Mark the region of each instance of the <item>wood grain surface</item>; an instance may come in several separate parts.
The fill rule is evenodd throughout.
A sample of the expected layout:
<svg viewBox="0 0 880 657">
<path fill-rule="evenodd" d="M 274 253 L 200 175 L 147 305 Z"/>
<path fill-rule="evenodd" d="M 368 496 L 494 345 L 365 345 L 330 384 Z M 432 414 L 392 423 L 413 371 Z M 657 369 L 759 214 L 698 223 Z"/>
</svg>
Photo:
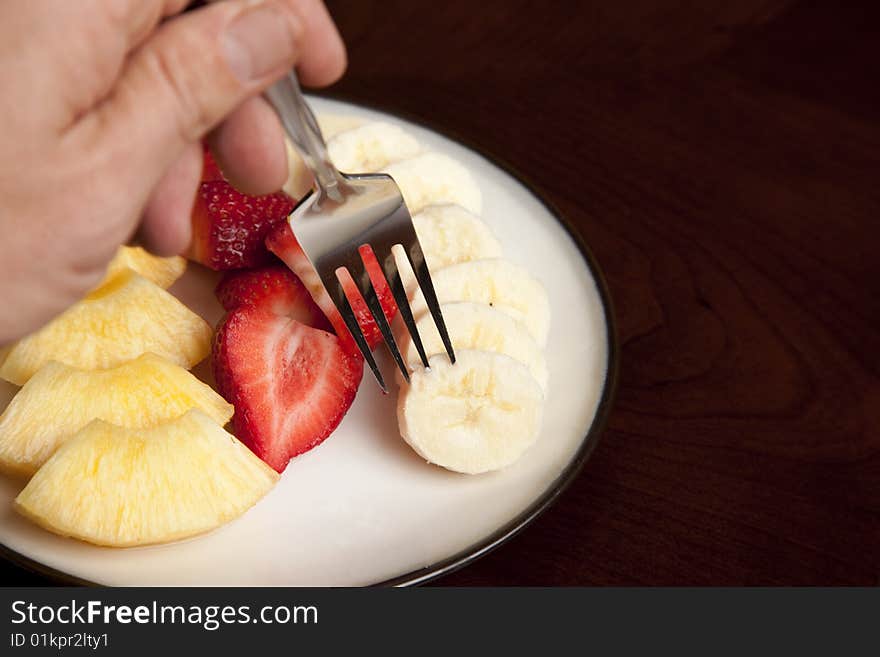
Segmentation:
<svg viewBox="0 0 880 657">
<path fill-rule="evenodd" d="M 606 274 L 614 300 L 622 348 L 620 388 L 608 430 L 578 479 L 547 513 L 515 539 L 478 562 L 438 582 L 444 585 L 697 584 L 877 584 L 880 573 L 880 125 L 880 4 L 751 0 L 580 2 L 373 1 L 329 2 L 350 50 L 350 71 L 333 92 L 421 117 L 516 165 L 578 227 Z"/>
<path fill-rule="evenodd" d="M 880 584 L 880 184 L 880 39 L 880 4 L 873 2 L 742 0 L 588 2 L 341 0 L 328 3 L 349 46 L 350 71 L 330 93 L 420 117 L 513 164 L 577 226 L 605 271 L 614 301 L 622 348 L 620 388 L 609 426 L 580 476 L 556 504 L 520 535 L 480 561 L 438 581 L 442 585 L 791 585 Z M 8 570 L 7 582 L 34 583 L 33 577 Z"/>
</svg>

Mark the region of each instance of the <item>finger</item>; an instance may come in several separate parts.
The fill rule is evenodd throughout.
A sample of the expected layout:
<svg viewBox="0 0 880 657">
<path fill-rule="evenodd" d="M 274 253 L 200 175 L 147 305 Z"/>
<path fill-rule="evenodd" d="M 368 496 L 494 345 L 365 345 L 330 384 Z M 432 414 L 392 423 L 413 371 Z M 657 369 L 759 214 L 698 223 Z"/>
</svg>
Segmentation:
<svg viewBox="0 0 880 657">
<path fill-rule="evenodd" d="M 227 118 L 220 127 L 209 135 L 209 143 L 213 152 L 218 159 L 224 175 L 240 191 L 250 194 L 266 194 L 280 190 L 287 177 L 287 158 L 283 140 L 284 134 L 276 114 L 262 98 L 253 98 L 246 101 Z"/>
<path fill-rule="evenodd" d="M 345 46 L 334 22 L 322 0 L 287 0 L 288 4 L 299 14 L 304 26 L 303 40 L 301 44 L 302 58 L 297 65 L 297 71 L 303 84 L 310 86 L 326 86 L 339 79 L 345 70 L 347 63 Z"/>
<path fill-rule="evenodd" d="M 194 142 L 186 148 L 178 159 L 168 170 L 154 190 L 146 207 L 138 235 L 145 248 L 159 255 L 165 256 L 176 255 L 185 251 L 191 240 L 191 214 L 196 192 L 200 178 L 202 163 L 202 147 Z"/>
<path fill-rule="evenodd" d="M 288 2 L 273 0 L 255 4 L 246 0 L 228 0 L 183 15 L 165 23 L 132 56 L 113 93 L 106 102 L 83 119 L 77 138 L 102 144 L 104 148 L 125 153 L 132 163 L 129 183 L 145 197 L 187 145 L 201 138 L 247 98 L 258 93 L 285 73 L 296 62 L 303 25 Z"/>
<path fill-rule="evenodd" d="M 143 42 L 157 26 L 162 19 L 180 13 L 189 4 L 189 0 L 88 0 L 88 7 L 80 8 L 79 11 L 88 11 L 93 18 L 106 20 L 115 33 L 125 38 L 126 51 L 132 51 Z"/>
<path fill-rule="evenodd" d="M 0 23 L 3 27 L 3 38 L 0 42 L 0 57 L 4 61 L 15 62 L 15 66 L 0 70 L 0 84 L 7 95 L 26 107 L 28 96 L 43 102 L 46 97 L 54 99 L 46 109 L 51 123 L 48 127 L 59 131 L 70 126 L 74 120 L 109 91 L 124 63 L 126 54 L 148 35 L 163 17 L 182 11 L 187 0 L 81 0 L 77 3 L 66 0 L 39 0 L 41 1 L 0 3 Z"/>
<path fill-rule="evenodd" d="M 310 86 L 325 86 L 333 83 L 341 77 L 347 65 L 347 57 L 344 44 L 336 26 L 322 0 L 294 0 L 305 27 L 301 48 L 303 55 L 297 66 L 297 72 L 303 84 Z"/>
</svg>

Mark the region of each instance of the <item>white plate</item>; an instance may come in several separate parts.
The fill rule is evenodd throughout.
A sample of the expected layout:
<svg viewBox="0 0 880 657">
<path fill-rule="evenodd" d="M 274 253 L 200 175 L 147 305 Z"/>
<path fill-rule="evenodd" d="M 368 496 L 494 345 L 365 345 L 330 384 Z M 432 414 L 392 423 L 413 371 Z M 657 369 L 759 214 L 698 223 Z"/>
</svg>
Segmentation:
<svg viewBox="0 0 880 657">
<path fill-rule="evenodd" d="M 276 488 L 244 516 L 210 534 L 172 545 L 126 549 L 100 548 L 50 534 L 18 516 L 10 506 L 22 482 L 0 477 L 0 542 L 10 558 L 77 579 L 108 585 L 357 585 L 381 583 L 417 583 L 453 569 L 495 547 L 535 517 L 573 477 L 592 449 L 613 388 L 610 364 L 612 336 L 607 317 L 607 299 L 593 264 L 550 210 L 517 179 L 481 155 L 433 131 L 386 114 L 338 101 L 312 98 L 317 113 L 351 114 L 365 119 L 398 121 L 429 147 L 456 157 L 474 173 L 484 194 L 484 218 L 500 238 L 508 258 L 527 267 L 548 289 L 553 313 L 547 352 L 550 386 L 541 437 L 515 465 L 503 471 L 479 476 L 458 475 L 425 463 L 398 436 L 395 413 L 396 393 L 383 397 L 367 371 L 355 403 L 337 430 L 324 444 L 291 462 Z M 172 291 L 212 323 L 221 317 L 212 292 L 215 275 L 193 265 Z M 16 389 L 0 382 L 0 408 L 4 408 Z M 383 364 L 393 382 L 389 358 Z M 196 369 L 200 375 L 208 370 L 204 363 Z"/>
</svg>

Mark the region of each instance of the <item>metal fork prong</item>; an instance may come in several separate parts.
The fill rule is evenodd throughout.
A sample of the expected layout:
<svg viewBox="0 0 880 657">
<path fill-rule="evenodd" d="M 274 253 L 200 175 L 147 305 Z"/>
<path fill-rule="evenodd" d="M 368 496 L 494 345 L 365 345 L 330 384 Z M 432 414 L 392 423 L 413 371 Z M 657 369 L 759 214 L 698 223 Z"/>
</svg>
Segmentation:
<svg viewBox="0 0 880 657">
<path fill-rule="evenodd" d="M 429 369 L 429 362 L 413 316 L 407 295 L 393 254 L 390 250 L 380 261 L 387 281 L 388 281 L 399 312 L 403 320 L 424 367 Z"/>
<path fill-rule="evenodd" d="M 411 266 L 414 272 L 429 310 L 445 347 L 451 363 L 455 363 L 455 356 L 453 348 L 439 305 L 425 258 L 418 241 L 414 239 L 406 250 Z"/>
<path fill-rule="evenodd" d="M 363 357 L 370 367 L 383 392 L 388 393 L 386 385 L 364 336 L 353 310 L 343 290 L 342 285 L 334 271 L 332 276 L 320 275 L 323 284 L 346 325 Z"/>
<path fill-rule="evenodd" d="M 391 354 L 398 366 L 406 381 L 409 382 L 409 374 L 396 342 L 382 306 L 376 293 L 374 284 L 363 264 L 358 262 L 358 271 L 349 270 L 359 289 L 376 323 Z M 360 253 L 361 257 L 363 262 L 364 254 Z"/>
</svg>

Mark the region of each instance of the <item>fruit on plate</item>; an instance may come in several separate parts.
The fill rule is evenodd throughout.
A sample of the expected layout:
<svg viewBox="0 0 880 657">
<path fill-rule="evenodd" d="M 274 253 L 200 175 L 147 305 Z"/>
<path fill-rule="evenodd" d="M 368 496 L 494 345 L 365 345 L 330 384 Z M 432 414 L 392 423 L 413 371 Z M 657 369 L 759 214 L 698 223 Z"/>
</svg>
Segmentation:
<svg viewBox="0 0 880 657">
<path fill-rule="evenodd" d="M 30 476 L 70 437 L 94 419 L 100 419 L 116 425 L 133 428 L 149 427 L 179 417 L 194 408 L 200 409 L 221 426 L 232 418 L 233 407 L 211 388 L 186 370 L 153 354 L 144 354 L 136 359 L 106 370 L 83 370 L 52 361 L 38 370 L 15 396 L 0 417 L 0 469 Z"/>
<path fill-rule="evenodd" d="M 203 164 L 201 178 L 201 182 L 209 182 L 221 180 L 225 180 L 221 170 L 207 144 L 203 142 Z"/>
<path fill-rule="evenodd" d="M 166 289 L 182 276 L 186 268 L 186 259 L 180 256 L 164 257 L 155 256 L 139 246 L 121 246 L 108 266 L 107 273 L 98 288 L 110 282 L 118 275 L 126 269 L 131 269 L 159 286 Z"/>
<path fill-rule="evenodd" d="M 289 140 L 285 138 L 285 146 L 287 154 L 288 172 L 288 178 L 282 190 L 294 199 L 301 199 L 312 189 L 313 181 L 312 175 Z M 342 132 L 355 129 L 361 126 L 363 122 L 357 118 L 349 116 L 329 114 L 331 115 L 318 115 L 317 120 L 325 141 L 329 141 Z"/>
<path fill-rule="evenodd" d="M 401 387 L 398 402 L 398 420 L 402 436 L 418 454 L 430 462 L 457 472 L 475 474 L 503 468 L 517 460 L 537 439 L 542 416 L 543 392 L 525 365 L 503 354 L 469 350 L 456 352 L 456 365 L 451 365 L 446 354 L 430 358 L 430 370 L 418 369 L 411 374 L 411 383 Z"/>
<path fill-rule="evenodd" d="M 305 164 L 302 159 L 289 140 L 285 137 L 284 143 L 287 157 L 288 173 L 287 179 L 282 188 L 283 192 L 294 199 L 301 199 L 312 189 L 314 179 L 312 173 Z"/>
<path fill-rule="evenodd" d="M 328 152 L 334 165 L 341 171 L 351 173 L 377 172 L 394 162 L 414 157 L 421 152 L 421 147 L 416 139 L 397 125 L 381 122 L 371 122 L 356 128 L 341 132 L 327 141 Z"/>
<path fill-rule="evenodd" d="M 225 310 L 230 311 L 240 306 L 255 306 L 267 308 L 276 314 L 291 318 L 309 326 L 331 331 L 332 327 L 324 314 L 314 301 L 302 282 L 286 265 L 279 263 L 259 268 L 227 272 L 216 287 L 215 294 Z"/>
<path fill-rule="evenodd" d="M 545 392 L 547 388 L 548 372 L 544 355 L 534 338 L 522 323 L 504 312 L 485 304 L 469 302 L 443 303 L 441 309 L 446 327 L 456 353 L 460 350 L 476 350 L 504 354 L 527 366 L 531 374 Z M 426 353 L 429 358 L 434 355 L 447 353 L 430 314 L 422 314 L 416 323 Z M 408 330 L 398 330 L 395 335 L 405 362 L 413 369 L 421 367 L 422 363 Z"/>
<path fill-rule="evenodd" d="M 241 515 L 268 492 L 277 480 L 277 475 L 211 418 L 197 409 L 172 421 L 149 428 L 123 428 L 98 420 L 93 421 L 60 447 L 38 471 L 14 501 L 16 510 L 52 532 L 104 546 L 125 547 L 168 542 L 209 531 Z"/>
<path fill-rule="evenodd" d="M 265 236 L 276 223 L 284 222 L 294 207 L 294 200 L 282 192 L 260 196 L 251 196 L 240 193 L 226 181 L 218 180 L 200 184 L 192 212 L 192 243 L 186 256 L 214 270 L 224 270 L 257 266 L 269 262 L 271 258 L 264 245 Z"/>
<path fill-rule="evenodd" d="M 456 204 L 476 215 L 480 214 L 482 207 L 482 197 L 481 192 L 469 170 L 460 163 L 447 155 L 435 152 L 428 152 L 394 163 L 385 168 L 384 172 L 391 175 L 400 188 L 405 202 L 411 214 L 416 214 L 429 205 Z"/>
<path fill-rule="evenodd" d="M 480 218 L 457 205 L 429 205 L 413 217 L 413 223 L 428 265 L 431 271 L 462 262 L 501 257 L 503 252 L 501 245 L 491 230 Z"/>
<path fill-rule="evenodd" d="M 126 270 L 107 284 L 70 308 L 38 331 L 14 343 L 0 369 L 0 378 L 22 386 L 44 365 L 53 360 L 83 369 L 111 368 L 149 351 L 183 367 L 190 368 L 209 354 L 212 331 L 207 323 L 165 290 L 131 270 Z"/>
<path fill-rule="evenodd" d="M 432 279 L 439 303 L 466 301 L 482 303 L 492 306 L 523 322 L 541 347 L 546 344 L 550 322 L 550 308 L 546 290 L 527 270 L 504 259 L 488 259 L 461 263 L 440 269 L 432 272 Z M 416 290 L 411 299 L 411 308 L 416 318 L 428 310 L 420 290 Z"/>
<path fill-rule="evenodd" d="M 329 114 L 321 114 L 316 117 L 318 123 L 325 141 L 329 141 L 337 135 L 345 131 L 354 129 L 359 127 L 365 123 L 362 119 L 349 115 Z"/>
<path fill-rule="evenodd" d="M 353 401 L 363 373 L 363 363 L 360 356 L 344 349 L 335 335 L 258 306 L 242 305 L 229 312 L 219 327 L 214 342 L 212 363 L 218 391 L 236 408 L 233 423 L 236 435 L 258 456 L 278 472 L 283 471 L 290 459 L 320 444 L 339 424 Z"/>
<path fill-rule="evenodd" d="M 266 241 L 268 249 L 280 258 L 299 278 L 331 323 L 337 335 L 349 351 L 357 351 L 356 346 L 341 316 L 323 286 L 315 270 L 294 236 L 289 224 L 285 222 L 274 227 Z M 358 292 L 353 282 L 349 279 L 343 282 L 343 288 L 369 346 L 374 347 L 382 342 L 382 335 L 366 303 Z M 373 284 L 384 312 L 390 324 L 397 312 L 397 307 L 390 289 L 384 279 L 381 267 L 373 255 L 362 250 L 361 254 L 365 264 L 365 268 Z"/>
</svg>

